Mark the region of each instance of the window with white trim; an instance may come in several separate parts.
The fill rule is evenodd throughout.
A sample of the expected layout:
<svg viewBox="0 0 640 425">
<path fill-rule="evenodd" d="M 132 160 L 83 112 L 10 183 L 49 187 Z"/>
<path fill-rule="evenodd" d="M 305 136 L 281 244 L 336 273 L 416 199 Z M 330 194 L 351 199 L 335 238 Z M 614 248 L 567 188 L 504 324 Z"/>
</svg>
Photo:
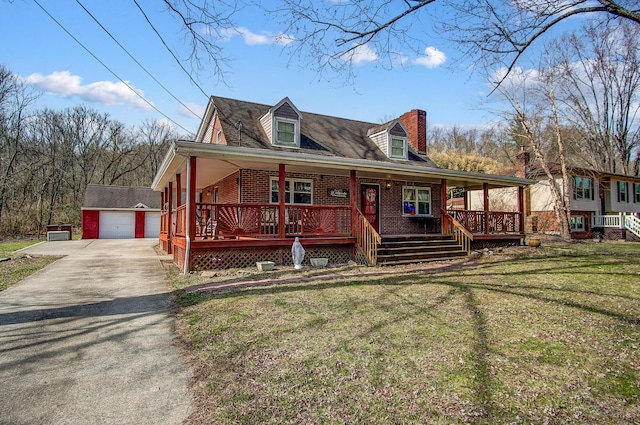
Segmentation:
<svg viewBox="0 0 640 425">
<path fill-rule="evenodd" d="M 593 178 L 589 177 L 573 176 L 573 200 L 594 200 L 594 182 Z"/>
<path fill-rule="evenodd" d="M 221 144 L 222 138 L 222 130 L 218 130 L 216 134 L 216 144 Z"/>
<path fill-rule="evenodd" d="M 617 185 L 618 187 L 618 202 L 624 203 L 628 203 L 629 199 L 628 182 L 625 182 L 619 181 Z"/>
<path fill-rule="evenodd" d="M 431 188 L 425 187 L 403 186 L 402 193 L 402 212 L 403 216 L 432 216 L 431 207 Z"/>
<path fill-rule="evenodd" d="M 312 205 L 313 181 L 306 179 L 285 179 L 285 204 L 293 204 Z M 278 178 L 271 178 L 270 202 L 275 203 L 279 202 L 278 182 Z"/>
<path fill-rule="evenodd" d="M 634 203 L 640 203 L 640 183 L 634 183 Z"/>
<path fill-rule="evenodd" d="M 580 215 L 576 216 L 571 216 L 570 221 L 570 228 L 572 232 L 582 232 L 586 230 L 585 225 L 585 217 Z"/>
<path fill-rule="evenodd" d="M 276 131 L 275 138 L 275 144 L 279 145 L 290 146 L 298 146 L 297 127 L 297 122 L 292 120 L 286 120 L 277 118 L 275 122 Z"/>
<path fill-rule="evenodd" d="M 407 146 L 407 142 L 406 138 L 395 137 L 391 137 L 390 146 L 390 156 L 394 158 L 401 158 L 406 159 L 407 155 L 406 152 Z"/>
</svg>

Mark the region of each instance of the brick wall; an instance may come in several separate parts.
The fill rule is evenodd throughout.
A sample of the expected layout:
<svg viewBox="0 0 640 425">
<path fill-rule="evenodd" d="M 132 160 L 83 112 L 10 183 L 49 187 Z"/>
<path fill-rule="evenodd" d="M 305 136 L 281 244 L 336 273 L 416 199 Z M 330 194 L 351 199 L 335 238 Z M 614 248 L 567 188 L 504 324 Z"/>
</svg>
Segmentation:
<svg viewBox="0 0 640 425">
<path fill-rule="evenodd" d="M 425 230 L 432 231 L 433 220 L 415 217 L 402 217 L 402 186 L 431 187 L 431 205 L 433 217 L 441 220 L 441 186 L 437 184 L 427 184 L 419 182 L 375 179 L 358 179 L 357 191 L 360 191 L 360 184 L 374 184 L 380 186 L 380 234 L 410 234 L 414 233 L 423 234 Z M 242 170 L 229 176 L 217 184 L 203 189 L 203 202 L 213 202 L 213 189 L 217 185 L 219 193 L 219 203 L 237 203 L 239 186 L 242 188 L 240 203 L 257 203 L 261 204 L 270 202 L 270 179 L 278 177 L 278 171 L 250 170 Z M 350 206 L 350 178 L 346 176 L 318 175 L 302 173 L 292 173 L 286 172 L 286 179 L 307 179 L 313 181 L 313 205 Z M 329 195 L 331 189 L 339 189 L 347 192 L 346 199 Z M 361 208 L 360 199 L 360 193 L 357 192 L 358 208 Z M 387 190 L 386 185 L 389 181 L 392 187 Z M 212 192 L 210 196 L 205 195 L 208 191 Z"/>
<path fill-rule="evenodd" d="M 416 217 L 407 217 L 403 216 L 402 205 L 402 186 L 431 187 L 431 205 L 433 218 L 441 219 L 441 185 L 431 185 L 418 182 L 382 180 L 376 179 L 359 179 L 358 184 L 358 189 L 362 183 L 376 184 L 380 186 L 380 228 L 379 230 L 381 234 L 425 234 L 425 226 L 429 227 L 431 223 L 426 218 Z M 391 188 L 387 190 L 386 186 L 387 182 L 391 183 Z M 358 207 L 362 208 L 359 202 Z M 360 199 L 360 193 L 357 198 Z"/>
</svg>

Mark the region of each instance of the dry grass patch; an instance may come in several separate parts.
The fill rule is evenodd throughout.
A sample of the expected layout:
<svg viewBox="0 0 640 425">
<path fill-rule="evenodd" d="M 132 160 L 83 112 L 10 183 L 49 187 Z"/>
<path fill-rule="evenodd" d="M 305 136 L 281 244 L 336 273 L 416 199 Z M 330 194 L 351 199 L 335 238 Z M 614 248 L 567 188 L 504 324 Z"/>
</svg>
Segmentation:
<svg viewBox="0 0 640 425">
<path fill-rule="evenodd" d="M 36 256 L 28 256 L 17 251 L 21 249 L 37 243 L 39 241 L 20 241 L 16 242 L 0 242 L 0 257 L 7 260 L 0 262 L 0 292 L 17 283 L 31 274 L 43 268 L 60 257 Z"/>
<path fill-rule="evenodd" d="M 640 329 L 640 244 L 626 244 L 624 251 L 611 244 L 589 244 L 588 249 L 577 245 L 550 246 L 541 250 L 519 248 L 474 261 L 395 268 L 342 268 L 296 273 L 285 269 L 268 274 L 228 273 L 210 277 L 174 277 L 176 286 L 195 285 L 177 292 L 181 333 L 201 368 L 196 385 L 198 405 L 192 423 L 308 423 L 312 424 L 467 423 L 636 423 L 640 415 Z"/>
</svg>

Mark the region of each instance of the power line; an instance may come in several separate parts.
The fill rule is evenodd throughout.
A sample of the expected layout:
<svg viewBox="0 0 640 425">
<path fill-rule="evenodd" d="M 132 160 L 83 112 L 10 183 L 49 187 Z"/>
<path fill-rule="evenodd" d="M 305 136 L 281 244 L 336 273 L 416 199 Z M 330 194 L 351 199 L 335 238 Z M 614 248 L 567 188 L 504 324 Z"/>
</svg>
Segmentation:
<svg viewBox="0 0 640 425">
<path fill-rule="evenodd" d="M 126 82 L 121 78 L 113 71 L 102 61 L 82 43 L 74 36 L 57 20 L 36 0 L 32 0 L 59 26 L 77 43 L 85 50 L 95 59 L 116 78 L 120 81 L 127 87 L 137 96 L 141 99 L 157 112 L 159 113 L 168 120 L 186 132 L 191 134 L 191 132 L 175 121 L 161 111 L 154 105 L 145 98 L 139 93 L 135 90 Z"/>
<path fill-rule="evenodd" d="M 197 118 L 201 117 L 192 110 L 180 100 L 148 71 L 128 50 L 107 30 L 98 20 L 79 0 L 75 0 L 85 12 L 103 29 L 109 36 L 124 52 L 162 88 L 181 105 L 187 110 L 193 114 Z"/>
<path fill-rule="evenodd" d="M 176 56 L 167 44 L 163 38 L 155 27 L 151 22 L 147 15 L 136 0 L 133 1 L 145 18 L 150 26 L 159 38 L 165 47 L 167 49 L 174 59 L 189 78 L 194 85 L 198 88 L 208 100 L 209 96 L 200 86 L 193 78 L 189 72 L 185 69 L 181 62 Z"/>
</svg>

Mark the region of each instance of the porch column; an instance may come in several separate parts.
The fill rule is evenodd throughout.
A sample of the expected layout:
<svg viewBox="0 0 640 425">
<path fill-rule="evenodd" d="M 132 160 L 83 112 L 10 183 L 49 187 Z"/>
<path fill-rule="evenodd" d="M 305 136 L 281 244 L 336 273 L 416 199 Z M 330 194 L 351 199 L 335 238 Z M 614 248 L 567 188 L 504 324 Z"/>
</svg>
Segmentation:
<svg viewBox="0 0 640 425">
<path fill-rule="evenodd" d="M 173 238 L 174 233 L 173 222 L 173 182 L 170 181 L 168 184 L 168 196 L 167 203 L 168 201 L 169 221 L 169 226 L 168 230 L 170 245 Z"/>
<path fill-rule="evenodd" d="M 190 164 L 189 175 L 189 183 L 187 201 L 189 204 L 189 215 L 190 216 L 186 217 L 187 223 L 188 235 L 190 239 L 194 239 L 196 235 L 196 196 L 195 198 L 196 190 L 196 157 L 189 157 Z"/>
<path fill-rule="evenodd" d="M 161 201 L 160 205 L 161 215 L 161 220 L 160 227 L 161 233 L 164 228 L 165 224 L 164 221 L 166 220 L 166 216 L 164 215 L 163 215 L 165 199 L 165 191 L 163 190 L 164 191 L 160 192 Z"/>
<path fill-rule="evenodd" d="M 447 183 L 446 179 L 441 179 L 441 216 L 442 214 L 441 221 L 441 232 L 444 236 L 448 231 L 448 227 L 447 202 Z"/>
<path fill-rule="evenodd" d="M 488 183 L 483 183 L 483 198 L 484 202 L 485 224 L 485 234 L 489 234 L 490 232 L 489 208 L 489 192 Z"/>
<path fill-rule="evenodd" d="M 279 164 L 278 185 L 278 202 L 279 206 L 278 211 L 279 216 L 278 223 L 278 231 L 279 237 L 284 239 L 286 235 L 285 232 L 285 217 L 286 219 L 285 210 L 285 164 Z"/>
<path fill-rule="evenodd" d="M 353 237 L 357 237 L 357 185 L 356 170 L 350 170 L 350 196 L 351 218 L 351 233 Z"/>
<path fill-rule="evenodd" d="M 176 208 L 179 208 L 182 204 L 182 198 L 181 194 L 182 190 L 181 179 L 181 174 L 177 173 L 179 174 L 176 174 Z"/>
<path fill-rule="evenodd" d="M 524 217 L 525 219 L 524 210 L 524 187 L 522 186 L 518 186 L 518 212 L 520 213 L 520 217 L 519 228 L 518 230 L 521 234 L 524 233 Z"/>
</svg>

